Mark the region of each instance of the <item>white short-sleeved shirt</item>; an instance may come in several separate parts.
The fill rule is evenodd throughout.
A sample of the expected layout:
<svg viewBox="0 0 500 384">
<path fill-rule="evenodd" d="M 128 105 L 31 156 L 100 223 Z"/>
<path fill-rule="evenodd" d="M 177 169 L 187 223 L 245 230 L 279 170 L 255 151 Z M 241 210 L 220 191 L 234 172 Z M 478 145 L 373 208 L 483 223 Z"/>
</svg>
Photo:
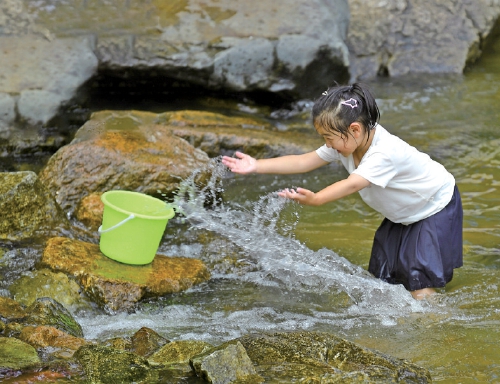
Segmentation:
<svg viewBox="0 0 500 384">
<path fill-rule="evenodd" d="M 353 156 L 344 157 L 335 150 L 324 145 L 315 151 L 324 160 L 329 162 L 340 160 L 348 172 L 358 174 L 370 182 L 369 186 L 359 191 L 361 198 L 371 207 L 393 222 L 407 225 L 424 219 L 442 210 L 450 201 L 453 195 L 455 179 L 441 164 L 431 159 L 427 154 L 420 152 L 415 148 L 387 131 L 381 125 L 377 125 L 372 142 L 357 168 L 355 167 Z"/>
</svg>

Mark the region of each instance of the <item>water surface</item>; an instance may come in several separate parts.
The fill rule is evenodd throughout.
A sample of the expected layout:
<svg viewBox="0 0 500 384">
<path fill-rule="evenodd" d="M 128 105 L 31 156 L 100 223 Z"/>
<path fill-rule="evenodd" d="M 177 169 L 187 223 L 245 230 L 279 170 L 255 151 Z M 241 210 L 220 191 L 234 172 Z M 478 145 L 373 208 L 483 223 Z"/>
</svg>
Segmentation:
<svg viewBox="0 0 500 384">
<path fill-rule="evenodd" d="M 202 339 L 215 344 L 255 331 L 316 330 L 331 332 L 355 342 L 413 362 L 429 369 L 435 383 L 488 383 L 500 381 L 500 303 L 498 286 L 500 274 L 500 43 L 462 76 L 423 76 L 400 79 L 383 79 L 371 83 L 382 113 L 381 124 L 446 166 L 455 175 L 464 203 L 464 266 L 456 271 L 453 281 L 428 301 L 416 302 L 402 287 L 385 284 L 366 273 L 373 235 L 382 218 L 355 195 L 322 207 L 303 207 L 277 197 L 276 191 L 285 187 L 303 186 L 315 191 L 346 176 L 340 166 L 332 165 L 306 175 L 290 176 L 255 175 L 242 177 L 228 174 L 221 165 L 212 165 L 223 180 L 200 192 L 187 179 L 185 186 L 191 197 L 177 201 L 184 210 L 185 216 L 179 215 L 169 223 L 161 252 L 167 255 L 197 257 L 216 267 L 211 280 L 186 292 L 145 304 L 134 314 L 110 316 L 80 317 L 87 337 L 97 339 L 114 336 L 129 336 L 141 326 L 151 327 L 170 339 Z M 303 125 L 305 135 L 315 133 L 305 115 L 288 119 L 278 112 L 280 127 Z M 218 205 L 208 210 L 203 203 L 208 194 Z M 206 244 L 198 240 L 208 234 L 214 239 Z"/>
</svg>

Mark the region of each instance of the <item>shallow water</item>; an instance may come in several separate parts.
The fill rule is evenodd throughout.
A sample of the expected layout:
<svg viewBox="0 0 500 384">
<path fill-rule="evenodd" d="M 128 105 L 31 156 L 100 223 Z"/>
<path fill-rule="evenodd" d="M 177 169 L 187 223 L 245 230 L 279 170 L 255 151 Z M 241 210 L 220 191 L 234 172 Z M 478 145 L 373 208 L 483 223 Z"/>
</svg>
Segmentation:
<svg viewBox="0 0 500 384">
<path fill-rule="evenodd" d="M 214 268 L 211 280 L 185 292 L 144 303 L 135 313 L 112 315 L 90 313 L 77 315 L 87 338 L 99 340 L 116 336 L 130 336 L 143 326 L 152 328 L 169 339 L 200 339 L 217 344 L 253 331 L 310 330 L 326 331 L 400 358 L 406 358 L 430 370 L 435 383 L 500 383 L 500 301 L 499 296 L 500 266 L 500 42 L 463 76 L 422 76 L 380 80 L 369 84 L 377 97 L 382 114 L 381 125 L 444 164 L 456 177 L 464 205 L 464 266 L 456 271 L 453 281 L 428 301 L 416 302 L 402 287 L 389 285 L 373 278 L 366 272 L 373 235 L 382 218 L 365 205 L 357 195 L 320 207 L 303 207 L 278 197 L 276 191 L 286 187 L 303 186 L 315 191 L 346 176 L 340 166 L 332 165 L 306 175 L 290 176 L 255 175 L 242 177 L 231 175 L 214 160 L 215 177 L 209 188 L 199 191 L 189 179 L 184 182 L 185 189 L 176 203 L 183 213 L 170 220 L 160 252 L 166 255 L 200 258 Z M 19 250 L 4 248 L 0 270 L 5 282 L 12 280 L 19 271 L 32 268 L 40 252 L 38 248 Z M 305 114 L 275 111 L 275 124 L 281 129 L 298 127 L 307 135 L 316 135 Z M 213 201 L 214 208 L 206 209 L 206 199 Z M 259 109 L 241 107 L 258 115 Z M 305 101 L 297 105 L 307 108 L 311 104 Z M 209 237 L 209 243 L 199 240 Z"/>
<path fill-rule="evenodd" d="M 384 79 L 371 84 L 382 111 L 382 125 L 442 163 L 455 175 L 464 203 L 464 266 L 456 271 L 453 281 L 428 301 L 416 302 L 402 287 L 385 284 L 366 273 L 373 234 L 382 219 L 355 196 L 321 207 L 303 207 L 280 198 L 274 192 L 294 185 L 317 190 L 346 175 L 339 166 L 330 166 L 307 175 L 288 176 L 255 175 L 243 177 L 230 175 L 218 164 L 213 165 L 221 178 L 204 191 L 199 191 L 186 179 L 185 186 L 188 198 L 176 201 L 186 216 L 178 214 L 169 224 L 161 252 L 166 255 L 196 257 L 217 266 L 211 280 L 186 292 L 144 304 L 137 313 L 112 316 L 80 317 L 87 338 L 100 339 L 117 335 L 129 336 L 142 326 L 153 328 L 169 339 L 202 339 L 216 344 L 252 331 L 307 330 L 326 331 L 400 358 L 406 358 L 430 370 L 435 383 L 485 383 L 500 382 L 500 302 L 498 285 L 500 281 L 500 43 L 463 76 L 414 77 L 397 80 Z M 207 245 L 196 241 L 202 233 L 210 233 L 216 240 Z M 203 208 L 207 195 L 218 204 L 212 209 Z M 292 124 L 292 120 L 283 119 L 281 125 Z"/>
</svg>

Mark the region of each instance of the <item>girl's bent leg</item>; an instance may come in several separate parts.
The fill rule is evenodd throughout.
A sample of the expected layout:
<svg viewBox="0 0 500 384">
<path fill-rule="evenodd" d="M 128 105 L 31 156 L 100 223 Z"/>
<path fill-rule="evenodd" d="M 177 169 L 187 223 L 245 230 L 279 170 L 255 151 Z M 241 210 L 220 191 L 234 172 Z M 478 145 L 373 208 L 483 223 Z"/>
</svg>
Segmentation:
<svg viewBox="0 0 500 384">
<path fill-rule="evenodd" d="M 414 290 L 416 291 L 411 291 L 411 293 L 414 299 L 419 300 L 421 300 L 433 295 L 434 294 L 436 293 L 435 289 L 431 288 L 422 288 L 424 289 Z"/>
</svg>

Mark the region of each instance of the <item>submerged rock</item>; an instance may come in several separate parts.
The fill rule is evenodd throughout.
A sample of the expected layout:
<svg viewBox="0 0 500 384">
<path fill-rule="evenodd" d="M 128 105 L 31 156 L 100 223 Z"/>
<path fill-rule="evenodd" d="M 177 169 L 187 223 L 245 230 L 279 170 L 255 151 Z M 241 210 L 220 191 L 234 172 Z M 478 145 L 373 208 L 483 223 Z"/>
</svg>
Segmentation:
<svg viewBox="0 0 500 384">
<path fill-rule="evenodd" d="M 46 187 L 40 181 L 35 172 L 25 172 L 0 173 L 0 240 L 11 240 L 16 241 L 45 235 L 57 226 L 68 225 L 67 220 L 54 198 Z"/>
<path fill-rule="evenodd" d="M 55 271 L 61 271 L 75 277 L 83 288 L 87 295 L 103 308 L 111 312 L 131 309 L 141 299 L 147 297 L 157 297 L 176 292 L 180 292 L 209 279 L 210 273 L 204 264 L 199 260 L 181 257 L 167 257 L 157 254 L 152 263 L 141 266 L 123 264 L 110 259 L 101 253 L 98 245 L 61 237 L 56 237 L 48 240 L 47 244 L 42 256 L 41 264 Z"/>
</svg>

